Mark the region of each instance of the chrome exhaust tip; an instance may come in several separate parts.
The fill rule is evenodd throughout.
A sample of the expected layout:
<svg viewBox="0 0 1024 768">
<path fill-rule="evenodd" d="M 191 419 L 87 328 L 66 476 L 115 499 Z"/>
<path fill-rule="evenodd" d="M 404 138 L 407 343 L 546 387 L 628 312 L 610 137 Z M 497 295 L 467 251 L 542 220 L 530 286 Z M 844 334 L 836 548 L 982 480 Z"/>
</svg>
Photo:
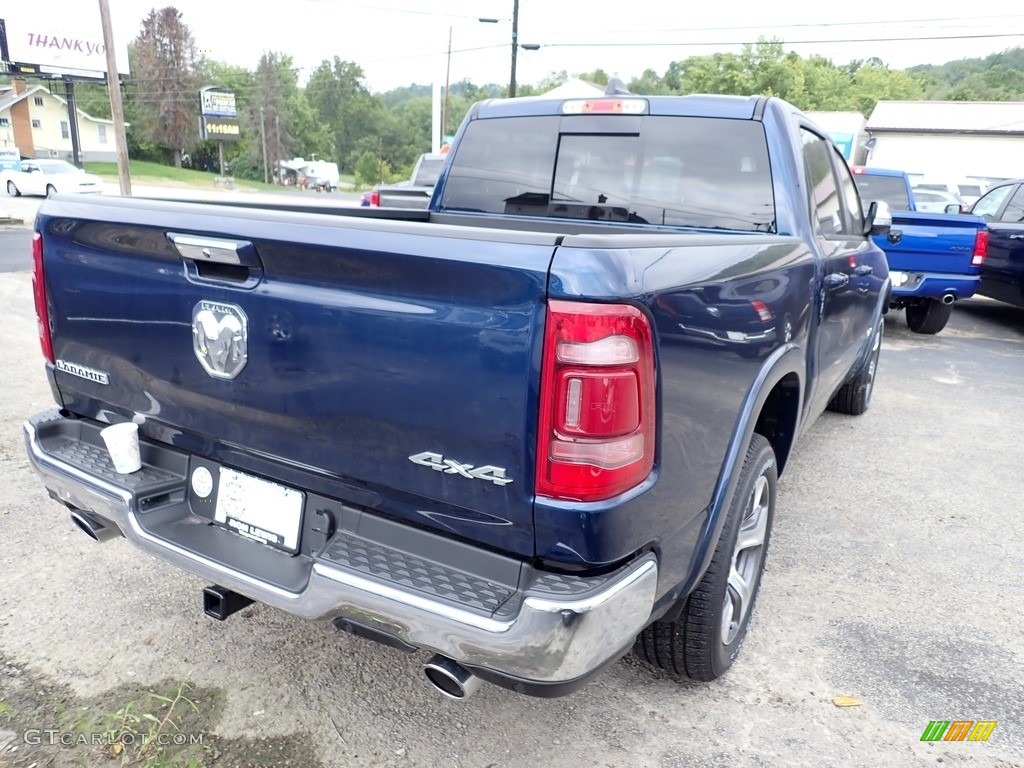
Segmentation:
<svg viewBox="0 0 1024 768">
<path fill-rule="evenodd" d="M 941 300 L 943 304 L 948 305 L 953 304 L 956 300 L 956 295 L 949 293 L 943 295 Z"/>
<path fill-rule="evenodd" d="M 455 700 L 465 700 L 472 696 L 482 686 L 482 681 L 453 659 L 439 655 L 434 655 L 423 665 L 424 673 L 429 681 L 442 695 Z"/>
<path fill-rule="evenodd" d="M 109 524 L 81 510 L 70 510 L 70 519 L 82 532 L 98 543 L 104 543 L 112 539 L 122 537 L 121 531 L 115 526 Z"/>
</svg>

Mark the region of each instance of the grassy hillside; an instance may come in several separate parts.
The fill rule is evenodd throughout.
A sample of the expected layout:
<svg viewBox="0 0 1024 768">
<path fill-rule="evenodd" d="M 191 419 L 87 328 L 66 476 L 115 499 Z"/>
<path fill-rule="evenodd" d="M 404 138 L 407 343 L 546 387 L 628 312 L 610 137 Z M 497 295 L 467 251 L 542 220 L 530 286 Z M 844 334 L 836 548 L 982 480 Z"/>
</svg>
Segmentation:
<svg viewBox="0 0 1024 768">
<path fill-rule="evenodd" d="M 138 160 L 130 160 L 130 176 L 134 182 L 146 184 L 161 184 L 171 186 L 214 187 L 215 174 L 189 169 L 163 165 L 158 163 Z M 118 177 L 117 164 L 113 162 L 85 162 L 84 169 L 88 172 L 109 180 L 116 181 Z M 282 189 L 282 187 L 248 180 L 236 180 L 236 187 L 250 189 Z"/>
</svg>

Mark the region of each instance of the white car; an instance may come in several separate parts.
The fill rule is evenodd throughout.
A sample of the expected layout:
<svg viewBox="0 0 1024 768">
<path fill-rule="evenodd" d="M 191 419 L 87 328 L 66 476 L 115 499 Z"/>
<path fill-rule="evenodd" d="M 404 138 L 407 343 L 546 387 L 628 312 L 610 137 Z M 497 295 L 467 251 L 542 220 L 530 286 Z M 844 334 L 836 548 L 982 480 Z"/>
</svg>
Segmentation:
<svg viewBox="0 0 1024 768">
<path fill-rule="evenodd" d="M 966 207 L 962 199 L 955 195 L 944 191 L 914 187 L 913 192 L 916 210 L 924 212 L 945 213 L 948 205 L 956 205 L 963 211 Z"/>
<path fill-rule="evenodd" d="M 103 182 L 99 177 L 89 174 L 69 163 L 62 160 L 37 159 L 21 161 L 21 171 L 8 170 L 0 174 L 0 182 L 10 196 L 29 195 L 44 195 L 48 197 L 58 193 L 102 193 Z"/>
</svg>

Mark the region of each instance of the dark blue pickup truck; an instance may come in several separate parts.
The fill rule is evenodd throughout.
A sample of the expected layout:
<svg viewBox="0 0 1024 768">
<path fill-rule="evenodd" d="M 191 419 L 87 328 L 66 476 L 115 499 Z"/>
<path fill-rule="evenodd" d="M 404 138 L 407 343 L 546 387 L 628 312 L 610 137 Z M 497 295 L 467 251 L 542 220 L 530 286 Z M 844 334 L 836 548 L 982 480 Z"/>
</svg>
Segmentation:
<svg viewBox="0 0 1024 768">
<path fill-rule="evenodd" d="M 852 170 L 861 195 L 866 199 L 887 202 L 893 222 L 889 231 L 875 236 L 875 242 L 886 252 L 893 287 L 891 309 L 905 309 L 908 326 L 915 333 L 937 334 L 949 321 L 955 301 L 973 296 L 978 290 L 981 280 L 981 267 L 986 258 L 989 232 L 980 216 L 960 214 L 960 206 L 953 205 L 944 214 L 916 211 L 914 194 L 908 175 L 902 171 L 870 167 L 854 166 Z"/>
<path fill-rule="evenodd" d="M 885 256 L 869 237 L 887 229 L 884 205 L 864 208 L 844 159 L 824 134 L 787 103 L 771 98 L 610 96 L 587 100 L 495 100 L 475 105 L 458 132 L 428 211 L 313 207 L 302 203 L 217 205 L 145 199 L 54 197 L 43 203 L 36 222 L 34 286 L 41 341 L 56 408 L 27 419 L 24 430 L 30 462 L 79 528 L 98 542 L 124 536 L 139 548 L 208 581 L 204 611 L 220 620 L 255 600 L 425 657 L 425 676 L 444 695 L 464 699 L 484 681 L 538 697 L 569 694 L 630 649 L 674 675 L 710 681 L 730 668 L 747 630 L 768 548 L 780 475 L 798 438 L 826 408 L 857 415 L 870 405 L 890 285 Z M 117 473 L 98 433 L 120 421 L 138 424 L 142 469 Z"/>
</svg>

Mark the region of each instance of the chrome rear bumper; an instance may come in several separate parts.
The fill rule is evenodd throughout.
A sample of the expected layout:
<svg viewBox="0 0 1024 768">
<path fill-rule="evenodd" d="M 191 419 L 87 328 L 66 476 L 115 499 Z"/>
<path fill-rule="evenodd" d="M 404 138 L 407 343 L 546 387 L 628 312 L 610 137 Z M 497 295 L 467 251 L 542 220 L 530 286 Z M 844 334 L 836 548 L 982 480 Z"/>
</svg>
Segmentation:
<svg viewBox="0 0 1024 768">
<path fill-rule="evenodd" d="M 585 677 L 628 649 L 651 615 L 659 570 L 651 553 L 613 573 L 589 578 L 536 572 L 489 615 L 477 606 L 440 599 L 426 592 L 315 556 L 299 555 L 293 562 L 308 566 L 308 581 L 296 592 L 254 577 L 226 563 L 215 561 L 152 531 L 146 523 L 148 513 L 140 508 L 140 494 L 96 468 L 95 455 L 91 464 L 66 458 L 82 452 L 50 450 L 40 434 L 64 418 L 52 412 L 29 419 L 23 427 L 29 459 L 54 497 L 72 508 L 85 511 L 118 530 L 136 546 L 188 572 L 261 602 L 307 619 L 353 621 L 419 649 L 427 649 L 449 657 L 470 668 L 489 671 L 514 680 L 545 685 L 568 683 Z M 246 540 L 237 546 L 254 546 L 267 557 L 282 557 L 281 553 L 268 551 L 263 545 Z M 210 535 L 236 535 L 210 526 Z"/>
</svg>

